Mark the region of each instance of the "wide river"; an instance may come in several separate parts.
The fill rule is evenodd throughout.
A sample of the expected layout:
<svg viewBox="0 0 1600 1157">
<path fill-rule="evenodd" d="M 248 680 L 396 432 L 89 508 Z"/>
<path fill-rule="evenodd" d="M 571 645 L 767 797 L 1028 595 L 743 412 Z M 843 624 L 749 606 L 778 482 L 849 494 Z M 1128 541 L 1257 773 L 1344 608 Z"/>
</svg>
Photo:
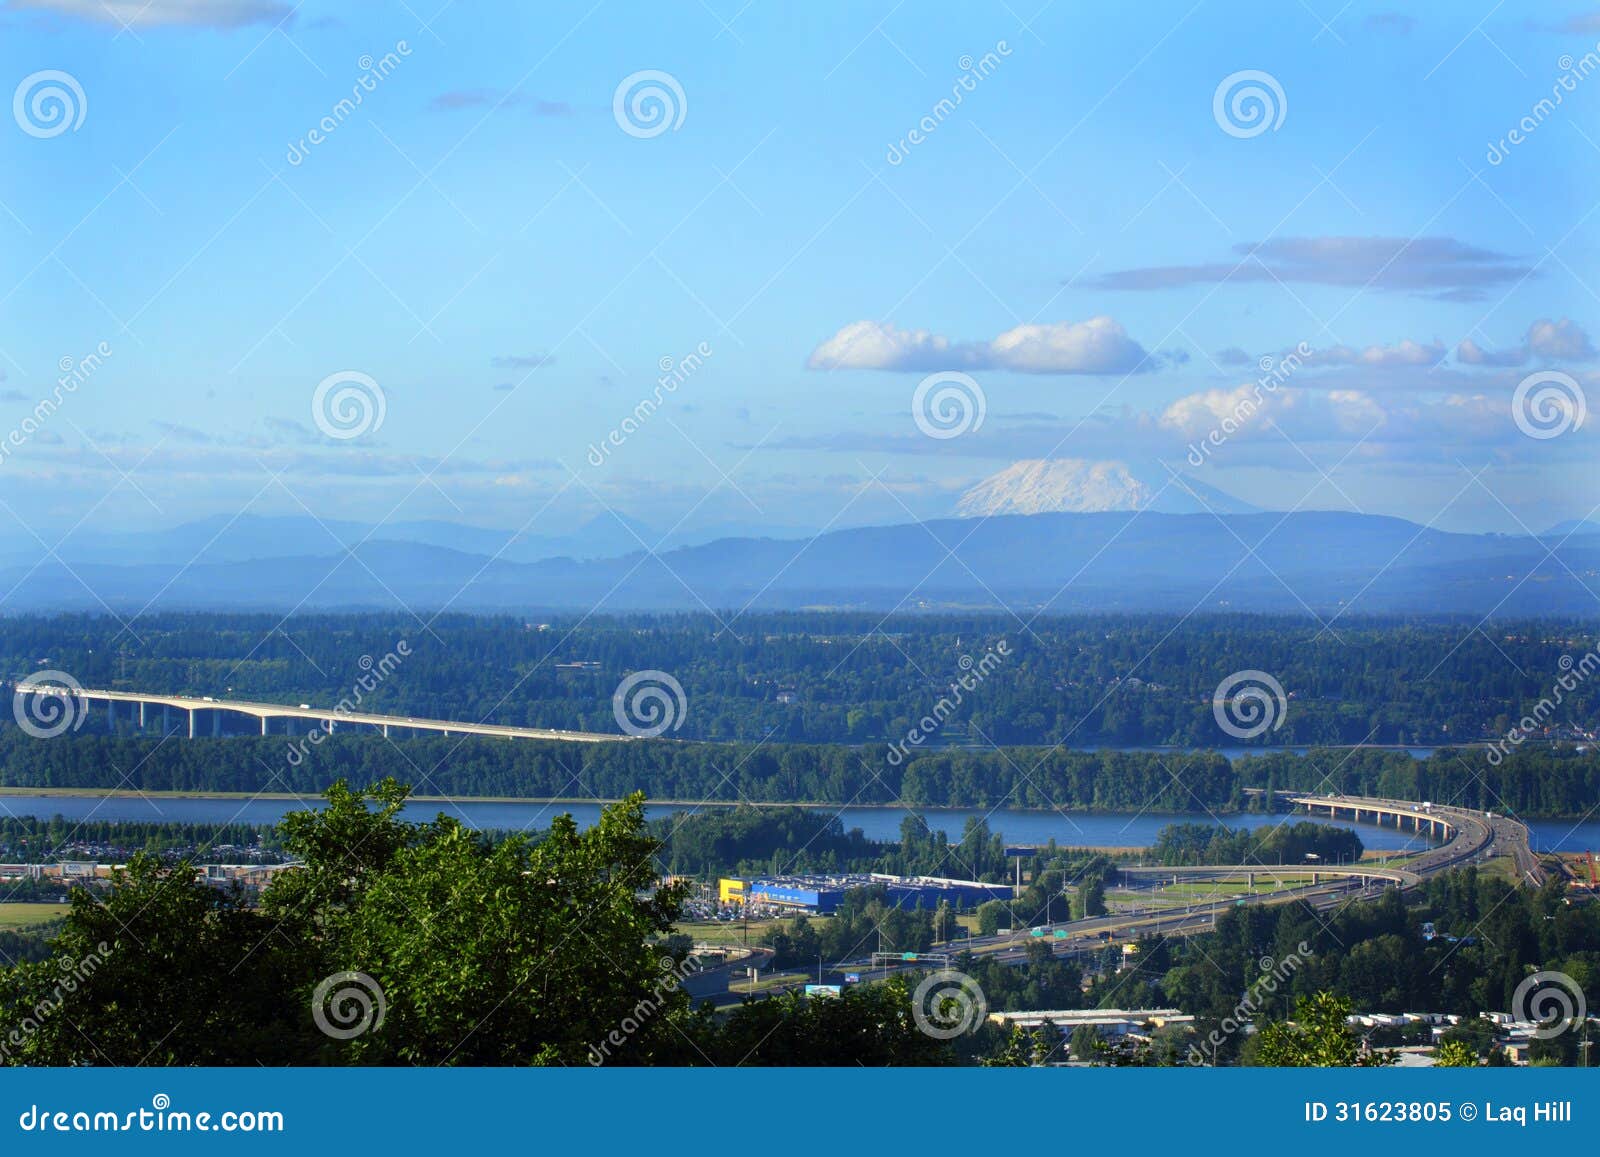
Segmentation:
<svg viewBox="0 0 1600 1157">
<path fill-rule="evenodd" d="M 231 799 L 173 796 L 0 795 L 0 815 L 162 822 L 272 824 L 291 810 L 317 806 L 319 800 Z M 1013 843 L 1045 843 L 1053 837 L 1059 845 L 1082 847 L 1142 847 L 1151 845 L 1162 827 L 1176 822 L 1210 822 L 1206 814 L 1059 812 L 938 808 L 919 811 L 931 827 L 958 839 L 969 817 L 985 817 L 991 829 Z M 582 827 L 593 824 L 601 813 L 599 804 L 467 800 L 452 802 L 416 802 L 407 809 L 408 818 L 425 819 L 442 812 L 476 828 L 531 830 L 546 828 L 554 815 L 568 811 Z M 1600 849 L 1600 822 L 1532 821 L 1530 825 L 1536 851 L 1583 851 Z M 911 811 L 900 807 L 817 808 L 819 815 L 838 815 L 845 828 L 859 828 L 871 840 L 898 840 L 901 822 Z M 1410 831 L 1338 821 L 1359 832 L 1366 848 L 1396 850 L 1425 846 L 1427 841 Z M 1240 814 L 1219 816 L 1225 825 L 1253 829 L 1284 820 L 1282 816 Z M 656 818 L 707 809 L 702 805 L 659 804 L 650 806 L 649 816 Z"/>
</svg>

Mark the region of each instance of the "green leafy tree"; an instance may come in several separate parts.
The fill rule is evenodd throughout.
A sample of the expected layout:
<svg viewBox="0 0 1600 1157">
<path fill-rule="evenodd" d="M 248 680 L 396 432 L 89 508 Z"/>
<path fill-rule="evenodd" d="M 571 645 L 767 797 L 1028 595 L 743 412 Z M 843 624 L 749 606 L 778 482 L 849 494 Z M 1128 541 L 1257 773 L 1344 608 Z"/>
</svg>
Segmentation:
<svg viewBox="0 0 1600 1157">
<path fill-rule="evenodd" d="M 238 892 L 218 890 L 200 881 L 187 860 L 168 865 L 144 854 L 135 856 L 102 899 L 78 889 L 49 958 L 0 972 L 0 1023 L 16 1028 L 19 1043 L 6 1042 L 0 1061 L 42 1065 L 223 1065 L 288 1063 L 305 1058 L 313 1047 L 311 1025 L 297 994 L 297 953 L 274 935 L 274 924 L 244 905 Z"/>
<path fill-rule="evenodd" d="M 839 1065 L 894 1066 L 940 1066 L 954 1063 L 954 1052 L 948 1042 L 928 1035 L 916 1023 L 909 984 L 904 977 L 895 977 L 879 984 L 851 986 L 838 997 L 808 998 L 794 992 L 766 1000 L 749 1001 L 734 1010 L 720 1029 L 711 1029 L 704 1013 L 695 1032 L 689 1033 L 701 1055 L 719 1065 L 797 1066 Z"/>
<path fill-rule="evenodd" d="M 1369 1067 L 1393 1064 L 1397 1056 L 1391 1051 L 1363 1052 L 1359 1042 L 1345 1023 L 1350 1011 L 1350 1001 L 1325 991 L 1298 1000 L 1294 1023 L 1272 1022 L 1262 1026 L 1255 1051 L 1256 1063 L 1269 1067 Z"/>
</svg>

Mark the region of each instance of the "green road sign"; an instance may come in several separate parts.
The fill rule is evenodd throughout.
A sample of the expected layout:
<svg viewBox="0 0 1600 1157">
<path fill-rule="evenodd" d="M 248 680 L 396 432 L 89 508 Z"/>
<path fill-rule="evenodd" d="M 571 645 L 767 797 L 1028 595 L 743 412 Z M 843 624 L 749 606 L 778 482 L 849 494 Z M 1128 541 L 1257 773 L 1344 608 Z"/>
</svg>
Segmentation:
<svg viewBox="0 0 1600 1157">
<path fill-rule="evenodd" d="M 1068 938 L 1068 931 L 1065 929 L 1058 929 L 1054 931 L 1054 938 L 1060 940 L 1064 940 Z"/>
</svg>

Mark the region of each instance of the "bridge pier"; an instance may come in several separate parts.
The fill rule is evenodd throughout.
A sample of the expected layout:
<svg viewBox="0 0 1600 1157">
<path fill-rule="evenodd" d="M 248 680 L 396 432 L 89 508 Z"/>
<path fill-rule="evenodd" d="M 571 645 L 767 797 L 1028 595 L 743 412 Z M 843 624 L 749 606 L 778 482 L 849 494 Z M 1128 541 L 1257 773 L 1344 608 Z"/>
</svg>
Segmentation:
<svg viewBox="0 0 1600 1157">
<path fill-rule="evenodd" d="M 115 734 L 115 701 L 108 698 L 106 702 L 107 710 L 107 719 L 108 729 Z"/>
<path fill-rule="evenodd" d="M 145 732 L 147 723 L 146 714 L 146 703 L 141 699 L 138 704 L 138 726 L 141 733 Z"/>
<path fill-rule="evenodd" d="M 188 737 L 193 740 L 196 736 L 196 723 L 197 709 L 191 708 L 187 708 L 188 714 Z"/>
<path fill-rule="evenodd" d="M 268 733 L 268 718 L 263 714 L 260 718 L 260 734 L 265 737 Z"/>
</svg>

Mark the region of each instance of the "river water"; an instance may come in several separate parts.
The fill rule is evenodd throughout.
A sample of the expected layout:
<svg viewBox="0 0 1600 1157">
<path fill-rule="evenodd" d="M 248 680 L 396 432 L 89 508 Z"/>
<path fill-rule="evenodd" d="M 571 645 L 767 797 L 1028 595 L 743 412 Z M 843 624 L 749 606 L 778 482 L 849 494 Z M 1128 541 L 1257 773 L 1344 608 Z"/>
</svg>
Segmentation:
<svg viewBox="0 0 1600 1157">
<path fill-rule="evenodd" d="M 1138 813 L 1098 813 L 934 808 L 919 811 L 931 828 L 958 839 L 969 817 L 981 817 L 1008 842 L 1030 844 L 1055 840 L 1064 847 L 1144 847 L 1152 844 L 1163 826 L 1181 822 L 1215 822 L 1208 814 Z M 317 806 L 320 801 L 268 799 L 250 800 L 163 796 L 106 796 L 0 795 L 0 815 L 159 822 L 272 824 L 291 810 Z M 553 816 L 567 811 L 585 828 L 598 820 L 600 804 L 463 800 L 455 802 L 417 802 L 407 809 L 408 818 L 422 820 L 442 812 L 478 829 L 536 830 L 548 827 Z M 1529 823 L 1536 851 L 1582 851 L 1600 849 L 1600 822 L 1533 821 Z M 900 807 L 815 808 L 820 816 L 838 815 L 845 828 L 859 828 L 871 840 L 898 840 L 901 822 L 911 811 Z M 1426 846 L 1427 841 L 1414 833 L 1367 823 L 1336 822 L 1359 832 L 1366 848 L 1391 851 Z M 1284 821 L 1284 815 L 1220 815 L 1216 819 L 1230 827 L 1252 829 Z M 651 819 L 705 810 L 691 805 L 660 804 L 649 807 Z"/>
</svg>

